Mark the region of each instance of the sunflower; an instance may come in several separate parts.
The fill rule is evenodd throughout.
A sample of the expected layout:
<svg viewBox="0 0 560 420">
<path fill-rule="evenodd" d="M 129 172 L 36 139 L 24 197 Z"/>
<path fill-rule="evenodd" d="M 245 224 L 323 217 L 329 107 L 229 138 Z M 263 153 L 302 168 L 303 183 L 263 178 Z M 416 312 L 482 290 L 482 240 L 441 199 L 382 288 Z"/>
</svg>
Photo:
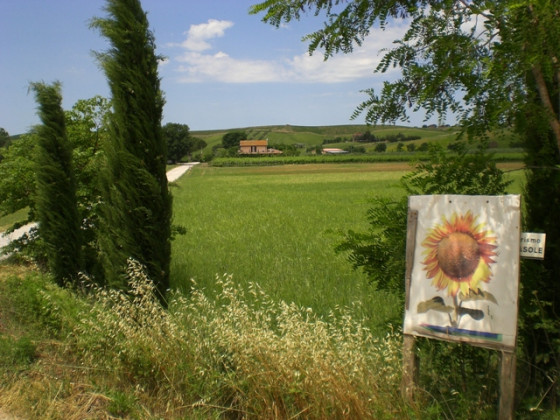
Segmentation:
<svg viewBox="0 0 560 420">
<path fill-rule="evenodd" d="M 431 229 L 421 245 L 426 248 L 424 252 L 425 258 L 423 262 L 427 278 L 432 279 L 432 284 L 439 290 L 448 289 L 448 295 L 456 297 L 458 292 L 467 297 L 471 290 L 477 291 L 481 282 L 489 282 L 492 274 L 490 264 L 496 263 L 492 258 L 497 255 L 495 251 L 497 247 L 496 238 L 490 230 L 484 230 L 485 224 L 476 224 L 476 217 L 469 211 L 464 214 L 454 213 L 449 220 L 443 218 L 442 223 Z"/>
</svg>

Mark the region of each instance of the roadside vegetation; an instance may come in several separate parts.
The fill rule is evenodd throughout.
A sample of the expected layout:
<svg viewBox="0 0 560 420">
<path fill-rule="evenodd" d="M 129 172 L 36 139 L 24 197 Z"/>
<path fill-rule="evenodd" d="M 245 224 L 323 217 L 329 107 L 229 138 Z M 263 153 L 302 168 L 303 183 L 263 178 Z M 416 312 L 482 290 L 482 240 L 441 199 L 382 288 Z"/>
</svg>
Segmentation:
<svg viewBox="0 0 560 420">
<path fill-rule="evenodd" d="M 128 268 L 131 295 L 86 286 L 73 292 L 54 285 L 49 276 L 30 266 L 2 265 L 0 286 L 3 352 L 2 388 L 0 406 L 23 418 L 34 417 L 61 419 L 92 417 L 151 418 L 317 418 L 493 418 L 498 362 L 492 351 L 473 352 L 460 346 L 438 346 L 428 342 L 422 349 L 429 364 L 422 371 L 426 393 L 414 408 L 402 402 L 400 395 L 400 371 L 402 304 L 396 295 L 374 289 L 363 272 L 351 269 L 344 254 L 337 254 L 333 247 L 343 239 L 336 232 L 368 229 L 364 215 L 375 196 L 396 200 L 404 196 L 399 179 L 410 170 L 408 163 L 277 166 L 256 168 L 232 168 L 196 167 L 173 186 L 175 221 L 190 221 L 187 234 L 172 242 L 172 292 L 165 311 L 155 298 L 153 285 L 134 261 Z M 484 375 L 474 364 L 462 367 L 475 376 L 460 379 L 456 376 L 457 353 L 476 359 L 488 372 Z M 514 181 L 508 192 L 521 192 L 524 171 L 507 172 L 506 178 Z M 474 388 L 482 376 L 487 386 Z M 472 392 L 455 392 L 457 385 Z"/>
<path fill-rule="evenodd" d="M 412 18 L 407 35 L 382 57 L 377 72 L 401 66 L 403 79 L 385 83 L 381 92 L 365 91 L 370 97 L 355 110 L 370 123 L 390 123 L 406 118 L 407 105 L 444 118 L 449 111 L 459 115 L 461 126 L 410 128 L 394 126 L 256 127 L 224 132 L 191 133 L 186 125 L 161 125 L 163 94 L 159 88 L 154 38 L 139 0 L 107 0 L 107 17 L 90 22 L 110 41 L 111 49 L 96 55 L 107 76 L 113 98 L 78 101 L 71 111 L 62 111 L 59 85 L 34 84 L 42 124 L 25 135 L 12 137 L 0 129 L 0 200 L 1 226 L 40 221 L 38 228 L 8 246 L 11 256 L 0 267 L 0 408 L 21 418 L 70 419 L 95 418 L 302 418 L 473 419 L 497 417 L 499 357 L 497 351 L 418 338 L 417 350 L 422 362 L 414 398 L 403 399 L 400 386 L 407 196 L 419 194 L 524 194 L 523 230 L 547 233 L 547 259 L 522 262 L 518 329 L 516 415 L 525 418 L 558 418 L 560 365 L 557 275 L 560 270 L 558 208 L 560 125 L 558 118 L 558 32 L 558 11 L 548 2 L 523 5 L 489 1 L 482 12 L 476 3 L 434 2 L 358 7 L 368 2 L 346 2 L 338 15 L 328 2 L 309 0 L 300 10 L 284 0 L 272 0 L 251 7 L 251 13 L 264 13 L 263 21 L 278 25 L 300 17 L 300 11 L 326 12 L 325 26 L 307 37 L 310 53 L 323 45 L 326 59 L 336 52 L 352 52 L 352 43 L 365 39 L 375 21 L 383 26 L 395 13 Z M 265 138 L 283 155 L 278 158 L 238 158 L 238 141 Z M 206 161 L 177 183 L 167 185 L 166 165 L 185 159 Z M 483 33 L 463 31 L 474 15 L 484 17 Z M 342 156 L 321 156 L 325 145 L 348 152 Z M 59 218 L 61 202 L 73 216 Z"/>
<path fill-rule="evenodd" d="M 242 289 L 228 276 L 220 276 L 215 280 L 221 291 L 210 300 L 201 289 L 194 287 L 189 297 L 171 294 L 166 311 L 160 304 L 151 281 L 146 278 L 140 266 L 131 261 L 128 269 L 131 295 L 127 296 L 121 292 L 96 289 L 85 294 L 60 288 L 44 275 L 26 270 L 26 274 L 1 275 L 2 316 L 15 328 L 10 335 L 3 334 L 0 343 L 0 359 L 3 363 L 0 407 L 23 418 L 66 419 L 101 418 L 323 418 L 404 418 L 413 412 L 399 401 L 400 356 L 400 340 L 397 331 L 376 338 L 358 321 L 341 311 L 330 319 L 319 319 L 311 309 L 272 299 L 256 285 L 247 290 Z M 15 307 L 21 309 L 6 318 Z"/>
</svg>

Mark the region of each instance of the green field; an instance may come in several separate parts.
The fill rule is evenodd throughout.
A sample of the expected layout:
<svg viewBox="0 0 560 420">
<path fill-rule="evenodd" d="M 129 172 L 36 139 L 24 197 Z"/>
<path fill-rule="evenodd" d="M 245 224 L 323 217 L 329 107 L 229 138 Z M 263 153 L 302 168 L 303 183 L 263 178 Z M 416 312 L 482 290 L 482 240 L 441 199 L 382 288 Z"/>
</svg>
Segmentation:
<svg viewBox="0 0 560 420">
<path fill-rule="evenodd" d="M 0 408 L 20 418 L 89 418 L 316 418 L 454 419 L 495 418 L 498 391 L 496 381 L 499 358 L 492 352 L 428 340 L 418 347 L 422 358 L 419 399 L 409 406 L 401 397 L 402 339 L 400 332 L 403 304 L 389 294 L 374 291 L 362 274 L 352 270 L 343 255 L 334 254 L 333 247 L 340 239 L 336 231 L 367 229 L 365 214 L 372 196 L 400 197 L 399 178 L 410 169 L 406 163 L 336 164 L 222 168 L 199 165 L 173 185 L 175 222 L 188 228 L 188 234 L 173 241 L 172 285 L 187 291 L 188 296 L 171 292 L 166 310 L 153 293 L 153 285 L 138 266 L 129 267 L 131 295 L 93 287 L 87 294 L 56 286 L 49 276 L 28 265 L 2 265 L 0 272 L 0 317 L 3 329 L 0 339 Z M 520 192 L 524 175 L 518 163 L 500 164 L 514 182 L 509 192 Z M 196 287 L 190 291 L 190 278 L 196 279 Z"/>
<path fill-rule="evenodd" d="M 178 237 L 173 243 L 172 272 L 173 286 L 186 289 L 193 278 L 198 286 L 210 291 L 214 290 L 215 276 L 225 273 L 232 274 L 236 283 L 246 286 L 251 282 L 256 282 L 274 298 L 313 308 L 319 314 L 326 315 L 337 306 L 351 306 L 361 302 L 356 308 L 357 315 L 367 318 L 374 329 L 381 327 L 386 321 L 399 319 L 401 310 L 392 303 L 396 301 L 382 293 L 374 292 L 361 272 L 354 271 L 344 255 L 336 254 L 333 247 L 342 239 L 337 232 L 351 229 L 361 231 L 367 229 L 366 212 L 370 206 L 369 199 L 375 196 L 399 197 L 404 193 L 399 184 L 400 177 L 410 169 L 407 164 L 380 163 L 374 164 L 291 165 L 276 167 L 234 168 L 196 167 L 179 181 L 173 190 L 174 202 L 174 222 L 187 228 L 187 235 Z M 521 170 L 507 173 L 516 181 L 510 192 L 520 192 Z"/>
</svg>

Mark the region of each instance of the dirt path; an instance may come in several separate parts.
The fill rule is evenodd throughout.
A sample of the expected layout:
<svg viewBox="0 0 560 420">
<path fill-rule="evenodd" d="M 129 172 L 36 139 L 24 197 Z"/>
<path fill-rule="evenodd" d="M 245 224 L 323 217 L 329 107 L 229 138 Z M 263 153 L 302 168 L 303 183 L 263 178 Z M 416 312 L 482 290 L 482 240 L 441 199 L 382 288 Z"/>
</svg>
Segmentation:
<svg viewBox="0 0 560 420">
<path fill-rule="evenodd" d="M 168 181 L 169 182 L 173 182 L 180 178 L 180 177 L 194 166 L 200 163 L 198 162 L 188 162 L 190 163 L 185 163 L 181 164 L 174 168 L 170 170 L 166 173 Z"/>
</svg>

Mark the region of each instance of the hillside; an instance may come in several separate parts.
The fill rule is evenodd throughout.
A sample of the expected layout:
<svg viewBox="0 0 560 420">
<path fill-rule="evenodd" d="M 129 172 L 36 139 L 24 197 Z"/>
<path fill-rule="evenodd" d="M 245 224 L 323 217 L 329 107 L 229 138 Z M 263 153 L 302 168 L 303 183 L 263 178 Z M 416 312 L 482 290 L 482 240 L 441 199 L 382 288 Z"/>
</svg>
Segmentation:
<svg viewBox="0 0 560 420">
<path fill-rule="evenodd" d="M 220 145 L 223 135 L 229 132 L 244 131 L 249 139 L 268 139 L 270 145 L 283 144 L 287 145 L 294 144 L 311 147 L 323 144 L 323 141 L 328 140 L 330 147 L 341 147 L 347 142 L 351 142 L 354 135 L 368 132 L 377 138 L 383 139 L 392 136 L 396 136 L 400 134 L 405 137 L 420 137 L 412 142 L 418 145 L 425 142 L 438 142 L 445 146 L 456 139 L 459 132 L 459 127 L 423 127 L 393 126 L 343 125 L 321 126 L 271 125 L 267 126 L 244 127 L 218 130 L 198 131 L 191 131 L 192 136 L 201 138 L 207 142 L 209 148 Z M 494 147 L 503 149 L 510 148 L 514 137 L 511 133 L 494 133 L 490 138 L 495 142 Z M 398 142 L 388 143 L 387 151 L 395 151 Z M 368 149 L 375 146 L 371 143 L 360 143 Z"/>
</svg>

